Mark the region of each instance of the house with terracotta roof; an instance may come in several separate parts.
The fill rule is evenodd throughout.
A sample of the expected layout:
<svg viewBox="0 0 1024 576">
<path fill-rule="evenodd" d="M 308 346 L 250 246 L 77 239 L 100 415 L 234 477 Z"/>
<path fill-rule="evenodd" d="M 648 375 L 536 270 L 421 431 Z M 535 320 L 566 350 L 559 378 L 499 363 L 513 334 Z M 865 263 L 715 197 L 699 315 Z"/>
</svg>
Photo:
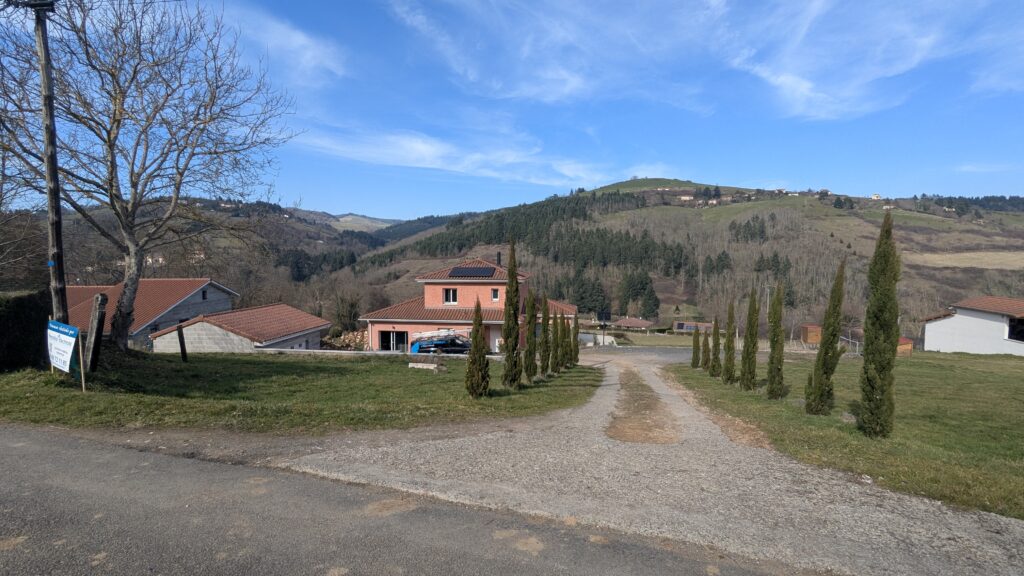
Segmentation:
<svg viewBox="0 0 1024 576">
<path fill-rule="evenodd" d="M 480 258 L 463 261 L 451 266 L 418 276 L 415 281 L 423 285 L 423 295 L 416 298 L 365 314 L 360 319 L 368 324 L 368 336 L 371 349 L 381 351 L 406 351 L 414 341 L 422 335 L 448 331 L 468 335 L 472 327 L 474 306 L 479 300 L 482 311 L 485 338 L 493 352 L 498 352 L 501 344 L 501 328 L 504 320 L 505 288 L 509 271 L 499 264 Z M 550 314 L 562 314 L 571 319 L 578 313 L 576 306 L 561 302 L 548 300 Z M 518 276 L 520 287 L 519 310 L 522 315 L 530 275 L 520 272 Z"/>
<path fill-rule="evenodd" d="M 978 354 L 1010 354 L 1024 356 L 1024 299 L 1006 297 L 980 296 L 963 300 L 952 305 L 947 311 L 925 319 L 924 350 L 943 352 L 964 352 Z"/>
<path fill-rule="evenodd" d="M 224 352 L 237 353 L 254 352 L 258 349 L 284 349 L 319 350 L 321 338 L 331 326 L 330 322 L 285 304 L 273 304 L 202 315 L 151 334 L 153 351 L 159 353 L 176 353 L 180 351 L 176 328 L 181 327 L 187 351 L 191 353 L 207 353 Z"/>
<path fill-rule="evenodd" d="M 133 324 L 129 328 L 129 341 L 133 348 L 146 348 L 149 343 L 148 336 L 162 329 L 191 319 L 199 315 L 231 310 L 233 298 L 240 295 L 209 278 L 161 278 L 156 279 L 141 279 L 135 300 Z M 88 331 L 94 296 L 104 292 L 108 297 L 107 312 L 103 330 L 104 337 L 110 334 L 113 311 L 122 292 L 123 284 L 99 286 L 67 286 L 67 295 L 70 323 L 83 331 Z"/>
<path fill-rule="evenodd" d="M 654 322 L 637 318 L 626 317 L 618 320 L 612 324 L 612 327 L 629 330 L 649 330 L 654 324 Z"/>
</svg>

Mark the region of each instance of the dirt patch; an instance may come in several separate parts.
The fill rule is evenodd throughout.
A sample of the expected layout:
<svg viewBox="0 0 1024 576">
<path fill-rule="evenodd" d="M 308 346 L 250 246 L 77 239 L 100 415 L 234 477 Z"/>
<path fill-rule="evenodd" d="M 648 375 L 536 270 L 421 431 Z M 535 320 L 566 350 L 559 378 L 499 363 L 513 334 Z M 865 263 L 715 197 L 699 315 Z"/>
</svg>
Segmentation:
<svg viewBox="0 0 1024 576">
<path fill-rule="evenodd" d="M 20 536 L 16 537 L 4 539 L 0 539 L 0 551 L 9 551 L 14 549 L 27 539 L 27 536 Z"/>
<path fill-rule="evenodd" d="M 1015 270 L 1022 268 L 1024 261 L 1024 251 L 976 251 L 954 252 L 905 252 L 902 256 L 907 263 L 932 267 L 1000 269 Z"/>
<path fill-rule="evenodd" d="M 364 508 L 364 513 L 369 516 L 378 517 L 385 517 L 414 510 L 418 508 L 418 504 L 414 501 L 410 499 L 389 499 L 372 502 Z"/>
<path fill-rule="evenodd" d="M 621 388 L 613 417 L 606 429 L 606 436 L 623 442 L 657 444 L 671 444 L 679 441 L 679 423 L 676 417 L 660 399 L 655 391 L 649 387 L 635 371 L 627 369 L 620 373 L 620 384 Z"/>
<path fill-rule="evenodd" d="M 669 371 L 662 371 L 662 377 L 685 401 L 696 408 L 716 424 L 730 440 L 738 444 L 753 447 L 767 449 L 774 449 L 766 434 L 755 426 L 730 415 L 712 411 L 702 404 L 694 392 L 679 383 Z"/>
</svg>

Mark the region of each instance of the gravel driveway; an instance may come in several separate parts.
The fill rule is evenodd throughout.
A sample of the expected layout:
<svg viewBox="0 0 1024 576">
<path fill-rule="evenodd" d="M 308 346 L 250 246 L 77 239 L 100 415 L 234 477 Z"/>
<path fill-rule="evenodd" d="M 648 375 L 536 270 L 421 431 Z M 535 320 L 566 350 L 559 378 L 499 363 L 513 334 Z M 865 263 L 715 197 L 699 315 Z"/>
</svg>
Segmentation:
<svg viewBox="0 0 1024 576">
<path fill-rule="evenodd" d="M 487 429 L 455 437 L 403 435 L 390 444 L 356 442 L 285 462 L 290 468 L 338 479 L 386 486 L 470 504 L 501 508 L 711 546 L 730 553 L 812 569 L 852 574 L 1024 574 L 1024 522 L 988 513 L 957 510 L 930 499 L 895 493 L 858 481 L 853 475 L 804 465 L 774 451 L 732 443 L 712 421 L 685 400 L 661 375 L 658 367 L 669 360 L 666 352 L 634 350 L 607 354 L 585 354 L 584 362 L 606 366 L 606 381 L 587 405 L 499 430 Z M 619 377 L 622 370 L 635 370 L 673 413 L 678 426 L 678 442 L 667 444 L 624 443 L 605 435 L 619 394 Z"/>
</svg>

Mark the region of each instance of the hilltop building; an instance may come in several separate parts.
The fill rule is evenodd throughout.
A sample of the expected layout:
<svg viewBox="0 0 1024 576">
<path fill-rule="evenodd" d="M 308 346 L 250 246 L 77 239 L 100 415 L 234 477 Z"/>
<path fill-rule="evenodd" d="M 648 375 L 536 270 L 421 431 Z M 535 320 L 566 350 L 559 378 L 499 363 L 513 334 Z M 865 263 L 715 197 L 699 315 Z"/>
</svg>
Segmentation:
<svg viewBox="0 0 1024 576">
<path fill-rule="evenodd" d="M 370 349 L 381 351 L 407 351 L 419 334 L 446 331 L 468 335 L 472 327 L 474 306 L 479 300 L 482 310 L 485 338 L 492 352 L 499 352 L 502 341 L 501 330 L 504 319 L 505 289 L 509 271 L 499 264 L 483 259 L 470 259 L 448 267 L 418 276 L 415 281 L 424 285 L 422 296 L 365 314 L 360 320 L 367 322 Z M 548 300 L 549 310 L 552 315 L 563 314 L 570 319 L 576 316 L 576 306 L 561 302 Z M 519 311 L 522 315 L 528 287 L 529 275 L 519 272 L 520 289 Z M 526 322 L 521 318 L 521 326 Z"/>
<path fill-rule="evenodd" d="M 981 296 L 963 300 L 952 305 L 948 311 L 925 320 L 924 349 L 929 351 L 948 352 L 964 352 L 978 354 L 1010 354 L 1024 356 L 1024 299 L 1003 297 Z"/>
</svg>

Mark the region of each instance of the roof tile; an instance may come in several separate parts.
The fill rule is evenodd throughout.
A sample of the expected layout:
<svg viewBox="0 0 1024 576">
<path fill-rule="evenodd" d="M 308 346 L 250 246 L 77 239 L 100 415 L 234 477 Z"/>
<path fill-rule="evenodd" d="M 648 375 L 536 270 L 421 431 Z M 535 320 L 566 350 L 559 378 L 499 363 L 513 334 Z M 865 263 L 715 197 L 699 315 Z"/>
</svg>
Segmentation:
<svg viewBox="0 0 1024 576">
<path fill-rule="evenodd" d="M 286 337 L 328 327 L 332 324 L 323 319 L 283 303 L 253 307 L 199 316 L 180 325 L 184 327 L 203 322 L 213 325 L 248 339 L 258 344 L 279 340 Z M 150 335 L 152 339 L 176 331 L 177 325 Z"/>
<path fill-rule="evenodd" d="M 140 279 L 135 301 L 133 322 L 130 328 L 130 333 L 137 332 L 176 304 L 206 285 L 212 283 L 211 278 L 161 278 L 159 279 Z M 102 292 L 108 295 L 107 313 L 104 325 L 104 334 L 110 333 L 114 307 L 121 295 L 123 283 L 111 286 L 67 286 L 67 296 L 69 307 L 69 323 L 78 327 L 82 330 L 87 330 L 91 314 L 93 297 Z"/>
<path fill-rule="evenodd" d="M 987 296 L 979 296 L 959 301 L 953 305 L 955 307 L 982 311 L 1005 315 L 1017 319 L 1024 318 L 1024 299 L 1018 298 Z"/>
</svg>

